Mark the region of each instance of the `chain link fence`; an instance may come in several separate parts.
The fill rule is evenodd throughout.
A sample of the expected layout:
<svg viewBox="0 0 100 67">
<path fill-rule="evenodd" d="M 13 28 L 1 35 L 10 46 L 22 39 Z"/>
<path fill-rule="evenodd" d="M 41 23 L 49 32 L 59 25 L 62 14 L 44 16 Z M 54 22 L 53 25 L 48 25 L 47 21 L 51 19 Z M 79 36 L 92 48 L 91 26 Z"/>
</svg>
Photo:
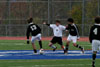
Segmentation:
<svg viewBox="0 0 100 67">
<path fill-rule="evenodd" d="M 26 33 L 27 25 L 21 24 L 23 25 L 0 25 L 0 29 L 1 33 L 0 31 L 0 36 L 15 36 L 13 37 L 18 36 L 26 36 Z M 40 28 L 41 26 L 42 32 L 42 36 L 46 37 L 47 36 L 52 36 L 53 34 L 53 33 L 52 29 L 44 25 L 40 25 L 39 23 Z M 84 33 L 83 34 L 85 34 L 85 38 L 87 36 L 89 36 L 89 32 L 90 28 L 92 25 L 84 25 Z M 82 28 L 82 24 L 78 24 L 79 30 L 80 35 L 82 35 L 82 31 L 83 32 Z M 69 34 L 65 31 L 64 30 L 63 36 L 65 36 Z"/>
<path fill-rule="evenodd" d="M 52 36 L 53 33 L 51 32 L 52 30 L 46 26 L 42 25 L 42 22 L 45 21 L 49 23 L 55 23 L 55 20 L 60 20 L 64 26 L 65 24 L 66 26 L 67 22 L 66 20 L 70 17 L 74 18 L 76 23 L 77 23 L 78 26 L 80 31 L 80 35 L 83 36 L 88 36 L 89 34 L 89 30 L 92 24 L 93 25 L 94 20 L 93 22 L 95 16 L 96 16 L 100 15 L 100 0 L 0 0 L 0 29 L 1 33 L 0 31 L 0 36 L 24 36 L 26 35 L 27 21 L 28 18 L 31 17 L 34 19 L 34 23 L 38 24 L 42 29 L 42 35 L 45 36 Z M 64 33 L 64 37 L 66 34 L 67 33 Z"/>
</svg>

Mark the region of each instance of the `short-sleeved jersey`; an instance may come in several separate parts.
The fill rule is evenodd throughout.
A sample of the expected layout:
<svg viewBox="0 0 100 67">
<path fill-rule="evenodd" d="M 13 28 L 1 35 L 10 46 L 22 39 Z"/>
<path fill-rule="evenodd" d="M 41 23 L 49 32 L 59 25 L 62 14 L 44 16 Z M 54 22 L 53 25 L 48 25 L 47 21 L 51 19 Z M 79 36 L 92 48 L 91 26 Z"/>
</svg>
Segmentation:
<svg viewBox="0 0 100 67">
<path fill-rule="evenodd" d="M 41 30 L 39 26 L 35 24 L 31 23 L 28 25 L 26 36 L 27 34 L 27 39 L 29 39 L 30 32 L 32 36 L 35 36 L 39 34 L 40 32 L 41 34 Z"/>
<path fill-rule="evenodd" d="M 92 40 L 100 40 L 100 24 L 96 24 L 92 26 L 90 30 L 89 39 L 92 44 Z"/>
<path fill-rule="evenodd" d="M 79 37 L 79 32 L 78 28 L 76 24 L 71 24 L 73 25 L 68 25 L 66 28 L 66 30 L 68 30 L 70 35 Z"/>
<path fill-rule="evenodd" d="M 53 30 L 54 36 L 58 37 L 62 37 L 63 30 L 67 29 L 66 28 L 65 26 L 61 25 L 57 26 L 56 24 L 50 24 L 50 26 Z"/>
</svg>

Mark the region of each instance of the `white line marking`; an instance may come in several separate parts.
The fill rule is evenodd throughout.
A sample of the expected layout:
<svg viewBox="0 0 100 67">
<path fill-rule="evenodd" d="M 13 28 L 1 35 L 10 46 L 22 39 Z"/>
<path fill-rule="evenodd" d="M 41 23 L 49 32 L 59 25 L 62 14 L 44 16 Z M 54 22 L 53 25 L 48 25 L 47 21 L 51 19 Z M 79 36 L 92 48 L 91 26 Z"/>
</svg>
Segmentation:
<svg viewBox="0 0 100 67">
<path fill-rule="evenodd" d="M 57 67 L 59 66 L 61 67 L 64 66 L 62 67 L 66 66 L 64 67 L 71 66 L 91 66 L 91 64 L 59 64 L 61 65 L 57 64 L 59 65 L 33 65 L 28 67 Z M 9 66 L 12 67 L 26 67 L 28 66 Z M 100 64 L 95 64 L 98 65 L 100 66 Z"/>
<path fill-rule="evenodd" d="M 64 55 L 63 52 L 64 51 L 54 51 L 56 52 L 50 51 L 45 51 L 44 55 L 47 56 L 88 56 L 92 55 L 92 51 L 85 51 L 85 54 L 81 54 L 80 52 L 82 51 L 69 51 L 69 54 L 68 55 Z M 33 51 L 2 51 L 1 53 L 0 51 L 0 56 L 11 56 L 13 54 L 17 56 L 31 55 L 33 55 Z M 99 55 L 100 55 L 100 54 L 96 54 Z"/>
<path fill-rule="evenodd" d="M 27 45 L 24 43 L 9 43 L 9 45 Z M 8 45 L 8 43 L 0 43 L 0 45 Z"/>
</svg>

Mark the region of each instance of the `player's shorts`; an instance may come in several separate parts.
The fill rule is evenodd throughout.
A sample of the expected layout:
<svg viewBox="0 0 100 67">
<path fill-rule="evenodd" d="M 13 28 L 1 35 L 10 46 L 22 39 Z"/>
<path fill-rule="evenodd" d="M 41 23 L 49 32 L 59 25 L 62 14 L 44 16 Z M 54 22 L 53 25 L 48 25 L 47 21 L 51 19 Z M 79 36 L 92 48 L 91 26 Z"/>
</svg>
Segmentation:
<svg viewBox="0 0 100 67">
<path fill-rule="evenodd" d="M 35 36 L 32 36 L 31 41 L 33 44 L 36 40 L 40 41 L 41 39 L 41 34 L 39 34 Z"/>
<path fill-rule="evenodd" d="M 100 50 L 100 40 L 92 40 L 92 51 L 96 51 Z"/>
<path fill-rule="evenodd" d="M 77 36 L 68 35 L 67 41 L 72 41 L 74 43 L 78 42 L 77 41 Z"/>
<path fill-rule="evenodd" d="M 63 37 L 58 37 L 54 36 L 51 41 L 52 44 L 53 42 L 53 44 L 57 43 L 61 45 L 63 45 L 62 38 Z"/>
</svg>

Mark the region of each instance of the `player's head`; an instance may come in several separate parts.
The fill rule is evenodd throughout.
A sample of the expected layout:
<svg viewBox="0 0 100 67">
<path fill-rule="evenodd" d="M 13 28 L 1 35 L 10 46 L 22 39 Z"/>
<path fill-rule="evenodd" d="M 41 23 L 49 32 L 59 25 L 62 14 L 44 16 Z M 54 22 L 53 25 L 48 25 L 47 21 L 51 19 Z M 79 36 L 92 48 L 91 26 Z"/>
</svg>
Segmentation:
<svg viewBox="0 0 100 67">
<path fill-rule="evenodd" d="M 100 16 L 96 16 L 98 17 L 95 17 L 95 23 L 100 24 Z"/>
<path fill-rule="evenodd" d="M 56 24 L 58 27 L 61 23 L 59 20 L 56 20 Z"/>
<path fill-rule="evenodd" d="M 29 18 L 28 21 L 28 23 L 32 23 L 33 19 L 34 18 Z"/>
<path fill-rule="evenodd" d="M 74 22 L 73 18 L 68 18 L 68 21 L 67 19 L 68 24 L 73 24 Z"/>
</svg>

